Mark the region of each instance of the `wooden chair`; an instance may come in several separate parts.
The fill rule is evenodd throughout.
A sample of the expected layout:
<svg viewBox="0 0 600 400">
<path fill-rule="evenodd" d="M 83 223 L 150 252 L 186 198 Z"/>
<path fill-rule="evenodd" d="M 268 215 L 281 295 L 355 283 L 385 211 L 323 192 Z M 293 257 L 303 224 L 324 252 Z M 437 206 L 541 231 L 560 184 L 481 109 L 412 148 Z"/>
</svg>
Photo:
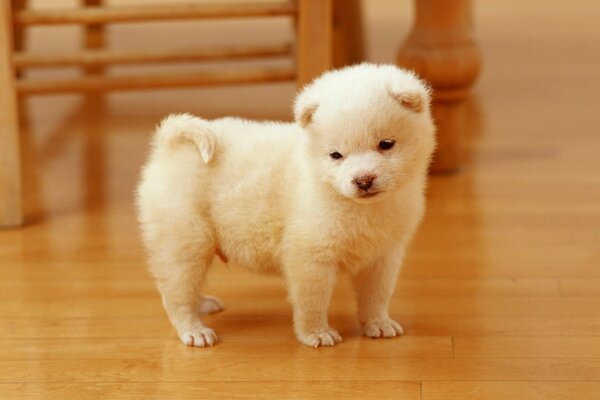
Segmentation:
<svg viewBox="0 0 600 400">
<path fill-rule="evenodd" d="M 24 219 L 22 210 L 20 145 L 17 98 L 21 95 L 67 92 L 119 90 L 283 81 L 295 80 L 300 87 L 333 66 L 333 0 L 289 0 L 264 3 L 249 3 L 175 4 L 132 6 L 102 6 L 102 0 L 85 0 L 85 7 L 59 10 L 29 10 L 25 6 L 27 0 L 1 0 L 0 6 L 0 226 L 13 226 L 22 224 Z M 102 48 L 103 41 L 102 28 L 107 24 L 142 21 L 267 17 L 284 16 L 296 19 L 297 34 L 295 44 L 186 51 L 179 51 L 119 53 Z M 81 66 L 89 71 L 113 64 L 121 64 L 236 59 L 287 55 L 296 59 L 296 68 L 265 68 L 221 70 L 212 73 L 194 74 L 187 73 L 122 76 L 97 74 L 67 79 L 28 80 L 18 76 L 17 71 L 30 67 Z M 24 52 L 22 44 L 23 30 L 30 26 L 76 24 L 86 26 L 87 49 L 76 54 L 52 55 L 40 55 Z M 343 55 L 336 54 L 337 62 Z M 340 40 L 349 38 L 342 34 Z"/>
<path fill-rule="evenodd" d="M 114 90 L 295 80 L 301 86 L 332 66 L 339 66 L 363 60 L 359 0 L 290 0 L 273 3 L 253 3 L 202 5 L 179 5 L 132 7 L 101 7 L 102 0 L 84 0 L 87 7 L 73 10 L 32 11 L 25 8 L 25 0 L 0 1 L 0 125 L 0 227 L 22 224 L 20 155 L 17 98 L 21 94 Z M 461 165 L 464 101 L 480 69 L 480 53 L 473 39 L 471 12 L 471 0 L 415 0 L 415 21 L 413 30 L 397 55 L 397 64 L 414 70 L 431 83 L 434 90 L 433 112 L 438 128 L 438 145 L 433 164 L 433 171 L 454 171 Z M 121 54 L 102 49 L 102 27 L 109 23 L 155 20 L 238 18 L 288 16 L 296 19 L 297 33 L 295 46 L 288 45 L 199 50 L 192 52 L 135 53 Z M 65 80 L 30 81 L 18 79 L 15 70 L 35 66 L 80 65 L 91 71 L 111 64 L 248 58 L 283 55 L 296 56 L 296 68 L 220 71 L 209 74 L 179 74 L 125 77 L 94 75 Z M 28 25 L 77 24 L 86 26 L 88 50 L 72 55 L 44 56 L 22 52 L 22 32 Z"/>
</svg>

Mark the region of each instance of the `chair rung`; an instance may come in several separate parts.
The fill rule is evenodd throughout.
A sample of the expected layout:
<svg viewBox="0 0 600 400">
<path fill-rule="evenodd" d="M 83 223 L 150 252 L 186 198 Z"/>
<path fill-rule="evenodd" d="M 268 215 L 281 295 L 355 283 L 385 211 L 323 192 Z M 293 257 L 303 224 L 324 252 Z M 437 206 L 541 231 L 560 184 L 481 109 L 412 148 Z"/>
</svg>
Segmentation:
<svg viewBox="0 0 600 400">
<path fill-rule="evenodd" d="M 37 10 L 23 10 L 16 13 L 14 19 L 15 23 L 19 25 L 79 24 L 104 24 L 109 23 L 160 20 L 230 18 L 246 17 L 291 16 L 296 15 L 297 7 L 293 1 L 280 1 L 278 2 L 254 3 L 197 4 L 170 4 L 146 6 L 105 6 L 67 9 Z"/>
<path fill-rule="evenodd" d="M 262 57 L 280 57 L 292 55 L 292 46 L 288 44 L 273 46 L 254 46 L 234 48 L 221 48 L 198 50 L 168 51 L 156 51 L 118 52 L 106 50 L 91 50 L 73 54 L 51 55 L 20 53 L 16 53 L 14 57 L 14 64 L 17 68 L 40 67 L 81 66 L 118 64 L 137 64 L 146 63 L 181 62 L 238 59 L 248 59 Z"/>
<path fill-rule="evenodd" d="M 295 79 L 296 73 L 294 68 L 270 68 L 234 70 L 204 71 L 192 73 L 151 74 L 145 75 L 113 75 L 78 77 L 66 79 L 22 79 L 17 81 L 17 89 L 20 94 L 44 94 L 64 92 L 96 92 L 118 90 L 131 90 L 193 86 L 208 86 L 226 84 L 233 84 L 290 81 Z"/>
</svg>

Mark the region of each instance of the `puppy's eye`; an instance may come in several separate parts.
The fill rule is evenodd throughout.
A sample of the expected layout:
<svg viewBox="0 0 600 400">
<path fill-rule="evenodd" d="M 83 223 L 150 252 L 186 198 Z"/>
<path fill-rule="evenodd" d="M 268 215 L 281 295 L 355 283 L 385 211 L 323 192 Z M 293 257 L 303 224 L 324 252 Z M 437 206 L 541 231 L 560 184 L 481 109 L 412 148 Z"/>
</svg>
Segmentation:
<svg viewBox="0 0 600 400">
<path fill-rule="evenodd" d="M 394 145 L 395 144 L 395 140 L 391 139 L 383 139 L 385 140 L 381 140 L 378 145 L 379 149 L 383 150 L 387 150 L 391 149 Z"/>
<path fill-rule="evenodd" d="M 336 151 L 337 152 L 333 152 L 328 155 L 333 159 L 340 159 L 344 156 L 342 154 Z"/>
</svg>

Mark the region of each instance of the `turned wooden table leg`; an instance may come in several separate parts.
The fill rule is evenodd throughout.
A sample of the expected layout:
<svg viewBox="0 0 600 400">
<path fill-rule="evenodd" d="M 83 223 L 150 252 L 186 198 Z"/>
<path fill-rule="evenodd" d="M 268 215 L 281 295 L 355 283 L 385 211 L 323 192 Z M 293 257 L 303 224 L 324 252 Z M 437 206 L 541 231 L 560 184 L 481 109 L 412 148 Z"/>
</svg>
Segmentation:
<svg viewBox="0 0 600 400">
<path fill-rule="evenodd" d="M 21 195 L 21 155 L 17 107 L 16 76 L 13 61 L 13 50 L 14 46 L 12 28 L 11 1 L 0 1 L 0 8 L 0 226 L 13 226 L 23 224 L 23 215 Z"/>
<path fill-rule="evenodd" d="M 434 93 L 433 112 L 438 130 L 438 146 L 433 162 L 432 171 L 454 171 L 460 166 L 462 155 L 462 140 L 464 121 L 463 104 L 473 83 L 477 77 L 481 66 L 481 56 L 473 38 L 471 0 L 416 0 L 414 26 L 408 38 L 399 51 L 397 58 L 397 64 L 414 70 L 432 85 Z"/>
<path fill-rule="evenodd" d="M 332 47 L 333 39 L 333 0 L 298 0 L 297 39 L 297 86 L 300 88 L 304 85 L 311 82 L 313 79 L 332 67 L 333 57 Z"/>
</svg>

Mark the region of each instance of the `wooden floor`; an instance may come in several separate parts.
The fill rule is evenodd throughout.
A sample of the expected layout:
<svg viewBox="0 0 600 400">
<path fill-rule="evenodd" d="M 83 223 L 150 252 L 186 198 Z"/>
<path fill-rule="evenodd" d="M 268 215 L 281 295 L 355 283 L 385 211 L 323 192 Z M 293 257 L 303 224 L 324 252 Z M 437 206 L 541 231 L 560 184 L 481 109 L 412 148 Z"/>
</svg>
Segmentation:
<svg viewBox="0 0 600 400">
<path fill-rule="evenodd" d="M 279 278 L 249 275 L 233 266 L 214 265 L 209 292 L 223 298 L 227 310 L 205 321 L 218 332 L 221 342 L 210 349 L 186 348 L 176 339 L 145 269 L 132 206 L 132 191 L 146 152 L 149 129 L 168 111 L 189 111 L 208 116 L 239 114 L 254 117 L 288 117 L 293 85 L 121 94 L 90 100 L 72 96 L 29 99 L 22 104 L 28 111 L 24 124 L 28 225 L 22 229 L 0 231 L 0 399 L 170 399 L 312 399 L 381 398 L 438 400 L 527 399 L 600 399 L 600 52 L 600 3 L 592 1 L 514 1 L 477 3 L 478 36 L 485 55 L 485 69 L 469 107 L 467 164 L 461 174 L 432 177 L 428 197 L 428 213 L 407 259 L 393 300 L 392 313 L 405 327 L 406 335 L 399 339 L 375 340 L 360 337 L 348 283 L 341 279 L 329 314 L 345 340 L 339 347 L 314 350 L 296 343 L 291 328 L 291 311 Z M 366 11 L 370 60 L 390 61 L 406 25 L 407 15 L 391 0 L 370 1 Z M 41 49 L 48 38 L 42 32 L 33 38 Z M 279 28 L 277 24 L 262 26 L 264 37 Z M 113 35 L 132 37 L 125 28 Z"/>
</svg>

